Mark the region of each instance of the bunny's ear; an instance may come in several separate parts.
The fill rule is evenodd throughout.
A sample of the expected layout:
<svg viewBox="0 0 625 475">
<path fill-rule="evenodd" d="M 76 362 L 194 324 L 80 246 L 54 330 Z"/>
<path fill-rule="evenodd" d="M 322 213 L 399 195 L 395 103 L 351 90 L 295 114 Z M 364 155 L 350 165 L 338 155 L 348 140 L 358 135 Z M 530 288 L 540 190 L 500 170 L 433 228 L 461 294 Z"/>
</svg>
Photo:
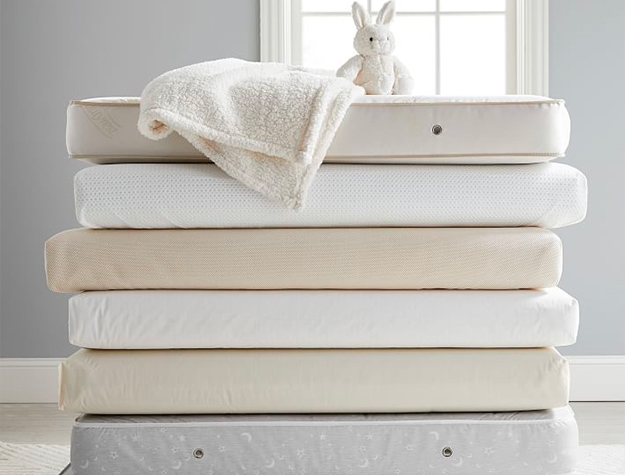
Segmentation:
<svg viewBox="0 0 625 475">
<path fill-rule="evenodd" d="M 395 2 L 392 0 L 387 2 L 386 2 L 382 8 L 379 12 L 376 20 L 376 24 L 380 25 L 384 24 L 386 25 L 390 24 L 393 19 L 395 15 Z"/>
<path fill-rule="evenodd" d="M 368 12 L 358 2 L 354 2 L 352 6 L 352 16 L 357 29 L 361 29 L 366 25 L 370 23 L 370 20 Z"/>
</svg>

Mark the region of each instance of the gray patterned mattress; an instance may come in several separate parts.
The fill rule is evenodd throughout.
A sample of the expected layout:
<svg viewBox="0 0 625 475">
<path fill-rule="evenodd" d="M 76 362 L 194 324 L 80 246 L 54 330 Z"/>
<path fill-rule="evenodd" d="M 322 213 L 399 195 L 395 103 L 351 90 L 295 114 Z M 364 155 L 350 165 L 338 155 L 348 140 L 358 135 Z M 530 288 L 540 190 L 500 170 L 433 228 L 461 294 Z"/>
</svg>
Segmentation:
<svg viewBox="0 0 625 475">
<path fill-rule="evenodd" d="M 368 475 L 437 474 L 456 475 L 491 474 L 522 475 L 561 475 L 573 473 L 578 450 L 578 430 L 572 411 L 568 406 L 554 410 L 500 413 L 355 415 L 205 416 L 82 416 L 76 422 L 72 432 L 71 471 L 62 475 L 126 475 L 130 474 L 187 475 L 282 475 L 291 474 L 314 475 L 349 474 Z"/>
</svg>

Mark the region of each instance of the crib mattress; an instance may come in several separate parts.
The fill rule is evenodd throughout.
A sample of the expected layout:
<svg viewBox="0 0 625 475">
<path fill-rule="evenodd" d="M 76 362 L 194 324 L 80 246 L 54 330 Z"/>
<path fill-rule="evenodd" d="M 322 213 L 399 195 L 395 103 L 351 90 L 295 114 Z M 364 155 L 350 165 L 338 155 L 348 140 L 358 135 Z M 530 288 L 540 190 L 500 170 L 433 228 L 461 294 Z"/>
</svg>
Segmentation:
<svg viewBox="0 0 625 475">
<path fill-rule="evenodd" d="M 59 233 L 46 242 L 46 273 L 49 289 L 59 292 L 73 292 L 87 290 L 139 289 L 402 289 L 448 288 L 453 289 L 506 289 L 551 287 L 557 285 L 561 274 L 562 249 L 560 239 L 550 231 L 538 228 L 293 228 L 285 229 L 105 230 L 76 229 Z"/>
<path fill-rule="evenodd" d="M 527 163 L 544 162 L 563 155 L 569 143 L 570 121 L 564 101 L 534 96 L 466 97 L 420 96 L 365 96 L 356 100 L 349 109 L 328 151 L 327 162 L 382 163 Z M 205 157 L 176 133 L 160 141 L 151 141 L 138 133 L 139 98 L 97 98 L 70 102 L 67 114 L 67 148 L 71 157 L 96 163 L 198 161 L 206 161 Z"/>
<path fill-rule="evenodd" d="M 169 228 L 278 227 L 444 226 L 498 227 L 533 226 L 555 228 L 576 223 L 584 218 L 586 211 L 586 180 L 583 174 L 570 166 L 559 164 L 511 165 L 494 166 L 326 165 L 321 167 L 313 184 L 304 210 L 287 210 L 280 204 L 261 196 L 211 164 L 124 164 L 82 169 L 76 176 L 74 182 L 77 218 L 82 226 L 92 228 Z"/>
<path fill-rule="evenodd" d="M 577 301 L 557 287 L 541 290 L 477 291 L 432 290 L 426 291 L 291 290 L 281 291 L 210 291 L 98 291 L 82 293 L 71 298 L 69 305 L 69 340 L 73 345 L 84 348 L 109 349 L 234 348 L 273 348 L 478 347 L 534 347 L 571 345 L 576 341 L 579 317 Z"/>
<path fill-rule="evenodd" d="M 578 428 L 572 411 L 568 406 L 552 410 L 523 412 L 489 413 L 372 415 L 196 416 L 80 416 L 72 429 L 71 461 L 74 475 L 98 475 L 117 472 L 128 474 L 160 473 L 163 468 L 169 473 L 179 472 L 189 475 L 256 473 L 325 475 L 333 473 L 350 473 L 378 475 L 393 475 L 397 473 L 464 475 L 503 473 L 507 475 L 551 475 L 573 474 L 578 448 Z"/>
<path fill-rule="evenodd" d="M 60 410 L 83 413 L 108 414 L 336 413 L 506 411 L 548 409 L 566 405 L 568 401 L 569 375 L 567 361 L 551 348 L 520 349 L 220 349 L 184 350 L 80 350 L 60 364 Z"/>
</svg>

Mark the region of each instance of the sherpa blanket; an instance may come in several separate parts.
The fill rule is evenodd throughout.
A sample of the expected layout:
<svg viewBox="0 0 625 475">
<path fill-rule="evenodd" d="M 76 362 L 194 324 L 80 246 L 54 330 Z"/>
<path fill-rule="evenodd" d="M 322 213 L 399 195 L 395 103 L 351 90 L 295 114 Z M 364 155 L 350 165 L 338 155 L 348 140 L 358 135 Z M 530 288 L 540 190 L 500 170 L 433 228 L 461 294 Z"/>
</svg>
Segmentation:
<svg viewBox="0 0 625 475">
<path fill-rule="evenodd" d="M 307 191 L 340 124 L 348 107 L 356 96 L 365 93 L 361 88 L 342 78 L 280 63 L 254 63 L 236 59 L 225 59 L 192 65 L 168 72 L 153 80 L 142 92 L 138 127 L 141 133 L 152 140 L 161 139 L 176 131 L 227 173 L 256 191 L 283 202 L 287 207 L 298 208 L 303 206 Z"/>
</svg>

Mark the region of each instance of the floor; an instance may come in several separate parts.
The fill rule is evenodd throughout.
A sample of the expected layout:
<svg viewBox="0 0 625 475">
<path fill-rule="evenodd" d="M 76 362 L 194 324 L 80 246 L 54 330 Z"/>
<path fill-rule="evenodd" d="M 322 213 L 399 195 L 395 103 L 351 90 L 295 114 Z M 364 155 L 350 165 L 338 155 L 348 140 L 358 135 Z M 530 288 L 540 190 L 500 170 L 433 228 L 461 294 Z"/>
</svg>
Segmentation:
<svg viewBox="0 0 625 475">
<path fill-rule="evenodd" d="M 59 412 L 54 404 L 0 404 L 0 441 L 12 443 L 53 444 L 68 445 L 71 428 L 75 415 Z M 607 444 L 625 444 L 625 402 L 606 402 L 600 403 L 587 402 L 583 403 L 572 403 L 580 429 L 580 443 L 584 445 Z"/>
</svg>

